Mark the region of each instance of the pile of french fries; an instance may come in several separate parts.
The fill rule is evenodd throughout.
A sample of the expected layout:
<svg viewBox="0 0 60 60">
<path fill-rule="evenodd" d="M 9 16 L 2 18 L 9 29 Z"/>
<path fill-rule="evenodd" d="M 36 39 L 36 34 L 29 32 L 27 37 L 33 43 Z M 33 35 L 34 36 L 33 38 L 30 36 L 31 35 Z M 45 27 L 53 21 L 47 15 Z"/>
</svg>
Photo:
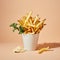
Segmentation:
<svg viewBox="0 0 60 60">
<path fill-rule="evenodd" d="M 24 34 L 29 34 L 27 33 L 35 34 L 40 33 L 41 29 L 47 24 L 44 24 L 44 23 L 46 19 L 44 19 L 40 21 L 39 15 L 35 16 L 37 17 L 32 17 L 32 11 L 31 11 L 25 16 L 24 16 L 19 20 L 18 20 L 20 27 L 21 25 L 24 29 Z"/>
</svg>

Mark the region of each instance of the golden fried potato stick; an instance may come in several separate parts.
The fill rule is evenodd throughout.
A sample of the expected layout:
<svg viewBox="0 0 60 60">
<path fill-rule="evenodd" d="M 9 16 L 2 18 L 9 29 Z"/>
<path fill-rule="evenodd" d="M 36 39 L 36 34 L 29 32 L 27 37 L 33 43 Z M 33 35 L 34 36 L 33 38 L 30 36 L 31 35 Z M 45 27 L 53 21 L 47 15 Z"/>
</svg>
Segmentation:
<svg viewBox="0 0 60 60">
<path fill-rule="evenodd" d="M 37 15 L 33 23 L 34 25 L 39 18 Z"/>
<path fill-rule="evenodd" d="M 33 20 L 31 19 L 29 19 L 28 25 L 31 27 L 35 27 L 35 24 L 33 24 Z"/>
<path fill-rule="evenodd" d="M 18 20 L 19 23 L 22 27 L 23 25 L 24 24 L 22 20 Z"/>
<path fill-rule="evenodd" d="M 24 26 L 32 14 L 32 11 L 30 11 L 25 21 Z"/>
<path fill-rule="evenodd" d="M 35 25 L 29 24 L 27 24 L 31 27 L 35 27 Z"/>
<path fill-rule="evenodd" d="M 18 20 L 19 24 L 24 27 L 24 31 L 26 32 L 23 33 L 28 34 L 29 33 L 36 34 L 40 32 L 44 25 L 47 25 L 43 23 L 45 22 L 43 21 L 47 20 L 45 19 L 41 21 L 38 19 L 40 19 L 38 14 L 34 19 L 31 15 L 32 15 L 32 11 L 30 11 L 27 16 L 24 16 L 20 19 L 22 20 Z"/>
<path fill-rule="evenodd" d="M 38 32 L 39 28 L 39 27 L 35 29 L 35 34 Z"/>
<path fill-rule="evenodd" d="M 44 23 L 46 19 L 43 20 L 39 23 L 38 23 L 36 27 L 38 27 Z"/>
<path fill-rule="evenodd" d="M 45 48 L 42 48 L 39 50 L 38 51 L 39 54 L 45 51 L 49 50 L 49 46 Z"/>
<path fill-rule="evenodd" d="M 32 19 L 30 19 L 30 24 L 32 24 Z"/>
<path fill-rule="evenodd" d="M 41 29 L 39 27 L 39 29 L 35 31 L 35 34 L 40 33 Z"/>
<path fill-rule="evenodd" d="M 40 24 L 37 24 L 35 32 L 36 33 L 37 33 L 39 29 L 40 31 L 43 27 L 44 25 L 44 21 L 47 19 L 45 19 L 40 22 L 38 23 Z"/>
</svg>

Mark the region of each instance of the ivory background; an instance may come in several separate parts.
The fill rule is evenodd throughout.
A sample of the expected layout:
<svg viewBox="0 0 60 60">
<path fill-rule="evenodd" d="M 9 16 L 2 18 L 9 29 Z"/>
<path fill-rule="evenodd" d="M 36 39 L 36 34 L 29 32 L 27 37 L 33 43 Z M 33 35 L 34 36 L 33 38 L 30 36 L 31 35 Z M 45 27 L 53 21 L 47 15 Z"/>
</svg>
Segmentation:
<svg viewBox="0 0 60 60">
<path fill-rule="evenodd" d="M 20 34 L 19 36 L 17 31 L 13 33 L 12 30 L 13 29 L 9 27 L 10 24 L 14 22 L 17 22 L 17 18 L 18 19 L 22 16 L 24 15 L 31 10 L 33 11 L 33 16 L 36 16 L 38 13 L 40 15 L 41 19 L 46 18 L 47 19 L 45 23 L 47 24 L 43 29 L 40 34 L 39 43 L 44 42 L 60 42 L 60 0 L 0 0 L 0 40 L 1 44 L 3 42 L 9 43 L 7 42 L 15 42 L 22 43 L 22 39 Z"/>
</svg>

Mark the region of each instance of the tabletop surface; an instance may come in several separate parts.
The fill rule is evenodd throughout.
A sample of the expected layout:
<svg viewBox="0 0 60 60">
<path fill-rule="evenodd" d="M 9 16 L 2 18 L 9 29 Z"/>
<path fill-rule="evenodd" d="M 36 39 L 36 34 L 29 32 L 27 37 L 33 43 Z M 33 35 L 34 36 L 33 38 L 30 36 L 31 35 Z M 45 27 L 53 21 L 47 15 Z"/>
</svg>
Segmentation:
<svg viewBox="0 0 60 60">
<path fill-rule="evenodd" d="M 51 47 L 51 51 L 47 51 L 40 54 L 39 55 L 37 51 L 27 51 L 23 53 L 15 53 L 14 54 L 13 49 L 19 45 L 18 43 L 0 43 L 0 60 L 60 60 L 60 45 L 59 43 L 57 47 L 55 43 L 53 47 L 53 44 L 49 45 L 48 43 L 48 45 Z M 44 45 L 45 47 L 47 44 Z M 40 48 L 43 46 L 41 45 L 40 44 L 41 47 Z M 50 46 L 52 45 L 52 47 Z M 55 47 L 54 48 L 54 46 L 55 46 Z"/>
</svg>

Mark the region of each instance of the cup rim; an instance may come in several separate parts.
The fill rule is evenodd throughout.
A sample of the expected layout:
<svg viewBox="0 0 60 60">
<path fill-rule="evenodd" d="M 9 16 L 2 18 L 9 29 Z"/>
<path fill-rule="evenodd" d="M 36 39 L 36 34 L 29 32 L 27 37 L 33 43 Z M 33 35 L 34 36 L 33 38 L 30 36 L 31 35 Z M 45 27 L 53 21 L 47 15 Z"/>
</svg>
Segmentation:
<svg viewBox="0 0 60 60">
<path fill-rule="evenodd" d="M 36 35 L 40 33 L 34 34 L 30 33 L 26 34 L 23 33 L 22 35 Z"/>
</svg>

